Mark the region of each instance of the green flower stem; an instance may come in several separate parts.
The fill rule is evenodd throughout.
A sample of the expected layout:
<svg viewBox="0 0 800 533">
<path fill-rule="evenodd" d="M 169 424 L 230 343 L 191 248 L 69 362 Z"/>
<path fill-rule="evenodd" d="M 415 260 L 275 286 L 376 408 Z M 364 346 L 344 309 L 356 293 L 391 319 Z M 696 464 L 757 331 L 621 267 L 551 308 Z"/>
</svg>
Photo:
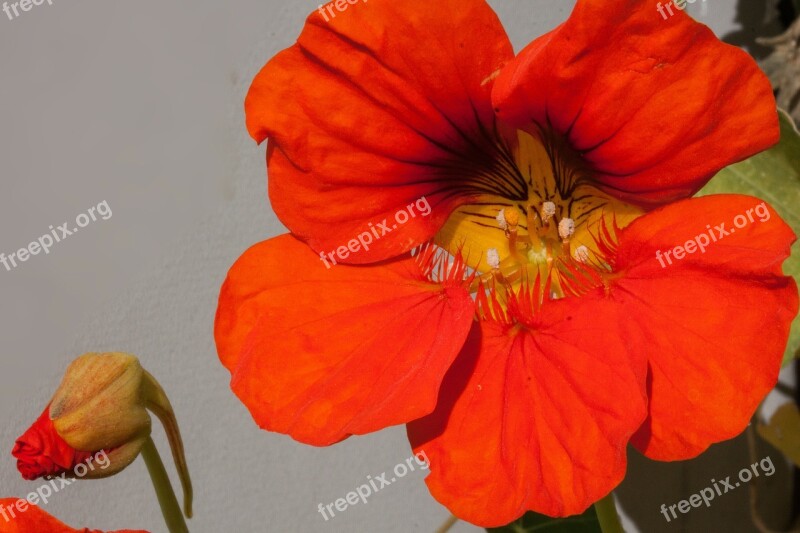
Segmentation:
<svg viewBox="0 0 800 533">
<path fill-rule="evenodd" d="M 456 516 L 452 515 L 436 530 L 436 533 L 446 533 L 460 520 Z"/>
<path fill-rule="evenodd" d="M 601 529 L 603 533 L 625 533 L 620 521 L 616 508 L 614 500 L 613 493 L 611 493 L 603 499 L 595 503 L 595 509 Z"/>
<path fill-rule="evenodd" d="M 148 437 L 142 449 L 141 454 L 144 460 L 153 483 L 158 500 L 168 529 L 170 533 L 188 533 L 188 529 L 180 506 L 178 502 L 163 463 L 151 437 Z"/>
</svg>

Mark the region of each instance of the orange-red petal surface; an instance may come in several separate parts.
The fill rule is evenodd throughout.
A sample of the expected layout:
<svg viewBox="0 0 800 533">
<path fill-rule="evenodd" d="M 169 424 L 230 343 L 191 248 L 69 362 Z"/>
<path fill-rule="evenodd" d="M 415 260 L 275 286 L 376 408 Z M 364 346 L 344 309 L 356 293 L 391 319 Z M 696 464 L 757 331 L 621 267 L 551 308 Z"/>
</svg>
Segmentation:
<svg viewBox="0 0 800 533">
<path fill-rule="evenodd" d="M 433 496 L 460 518 L 486 528 L 510 523 L 528 510 L 554 516 L 578 514 L 610 492 L 625 477 L 627 441 L 646 417 L 645 360 L 643 355 L 637 359 L 629 357 L 621 331 L 622 318 L 617 307 L 599 300 L 591 309 L 578 305 L 571 299 L 545 304 L 532 330 L 506 327 L 489 320 L 474 328 L 464 350 L 448 374 L 435 413 L 408 425 L 409 438 L 416 452 L 424 451 L 430 459 L 431 472 L 426 481 Z"/>
<path fill-rule="evenodd" d="M 354 434 L 362 434 L 422 417 L 434 409 L 441 381 L 463 344 L 473 319 L 474 304 L 465 288 L 445 287 L 424 279 L 414 257 L 369 267 L 337 265 L 328 270 L 313 251 L 289 234 L 255 245 L 234 264 L 222 289 L 216 323 L 217 348 L 223 364 L 232 372 L 232 387 L 262 428 L 288 434 L 301 442 L 326 446 Z"/>
<path fill-rule="evenodd" d="M 782 275 L 781 266 L 795 237 L 791 229 L 763 201 L 747 196 L 721 195 L 693 199 L 667 206 L 640 218 L 621 233 L 615 269 L 620 273 L 611 290 L 613 298 L 627 313 L 625 338 L 649 358 L 649 417 L 632 442 L 649 457 L 662 460 L 677 460 L 695 457 L 713 443 L 734 437 L 745 429 L 756 407 L 776 383 L 791 323 L 798 310 L 797 288 L 793 279 Z M 675 259 L 675 246 L 686 248 L 687 241 L 694 252 Z M 702 253 L 696 242 L 704 244 Z"/>
<path fill-rule="evenodd" d="M 77 529 L 70 527 L 44 511 L 36 505 L 31 505 L 27 501 L 16 498 L 0 498 L 0 533 L 103 533 L 102 531 L 85 528 Z M 126 529 L 108 533 L 149 533 L 143 530 L 130 530 Z"/>
<path fill-rule="evenodd" d="M 251 135 L 260 142 L 270 137 L 268 156 L 269 190 L 273 209 L 290 230 L 318 251 L 332 251 L 386 219 L 391 229 L 395 214 L 425 196 L 433 210 L 426 216 L 415 216 L 375 242 L 369 250 L 349 256 L 344 262 L 366 263 L 399 255 L 430 239 L 464 197 L 486 190 L 486 174 L 499 164 L 498 139 L 490 97 L 490 76 L 513 56 L 513 49 L 496 15 L 484 0 L 373 0 L 355 3 L 327 20 L 317 11 L 309 17 L 297 43 L 274 57 L 255 78 L 245 102 L 247 123 Z"/>
<path fill-rule="evenodd" d="M 78 464 L 84 462 L 92 456 L 92 452 L 85 452 L 76 450 L 66 443 L 56 430 L 53 423 L 50 419 L 50 406 L 48 405 L 40 416 L 26 432 L 18 438 L 12 451 L 12 455 L 17 459 L 17 468 L 25 480 L 34 480 L 41 477 L 58 475 L 65 472 L 71 473 Z"/>
<path fill-rule="evenodd" d="M 776 143 L 779 137 L 778 117 L 770 83 L 747 52 L 719 41 L 708 28 L 679 11 L 665 20 L 657 10 L 657 0 L 624 0 L 612 6 L 605 0 L 579 0 L 570 18 L 563 25 L 529 45 L 501 73 L 492 92 L 499 117 L 529 130 L 534 122 L 565 135 L 574 149 L 590 164 L 596 178 L 611 194 L 641 205 L 658 205 L 691 195 L 721 168 L 754 154 Z"/>
</svg>

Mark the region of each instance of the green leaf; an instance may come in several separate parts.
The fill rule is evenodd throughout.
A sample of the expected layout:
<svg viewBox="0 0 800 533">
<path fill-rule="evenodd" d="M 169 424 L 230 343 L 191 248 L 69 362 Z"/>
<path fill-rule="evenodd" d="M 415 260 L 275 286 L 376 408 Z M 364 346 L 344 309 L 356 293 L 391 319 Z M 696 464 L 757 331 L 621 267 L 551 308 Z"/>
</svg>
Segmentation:
<svg viewBox="0 0 800 533">
<path fill-rule="evenodd" d="M 767 201 L 795 231 L 800 236 L 800 134 L 788 114 L 779 109 L 781 136 L 779 144 L 768 150 L 724 169 L 711 180 L 697 195 L 702 195 L 726 193 L 735 193 L 751 195 Z M 782 364 L 787 365 L 796 355 L 800 346 L 800 317 L 796 317 L 792 325 L 789 341 Z M 792 255 L 784 264 L 784 273 L 794 277 L 800 285 L 800 243 L 796 241 L 792 248 Z"/>
<path fill-rule="evenodd" d="M 497 533 L 602 533 L 597 517 L 594 506 L 592 506 L 582 515 L 565 518 L 554 518 L 529 512 L 516 521 L 504 527 L 487 529 L 488 532 Z"/>
<path fill-rule="evenodd" d="M 768 424 L 759 423 L 757 430 L 759 435 L 793 461 L 795 465 L 800 466 L 800 412 L 796 403 L 790 402 L 777 409 L 770 420 Z"/>
</svg>

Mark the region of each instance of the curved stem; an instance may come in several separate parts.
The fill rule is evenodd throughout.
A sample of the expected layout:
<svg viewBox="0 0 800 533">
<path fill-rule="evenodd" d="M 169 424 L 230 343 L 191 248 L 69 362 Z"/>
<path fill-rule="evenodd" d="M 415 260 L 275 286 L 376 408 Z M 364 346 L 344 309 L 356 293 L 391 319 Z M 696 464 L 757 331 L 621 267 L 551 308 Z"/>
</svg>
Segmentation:
<svg viewBox="0 0 800 533">
<path fill-rule="evenodd" d="M 166 432 L 184 494 L 184 513 L 187 518 L 191 518 L 193 514 L 193 489 L 186 461 L 184 448 L 182 439 L 174 411 L 168 398 L 160 385 L 151 374 L 145 371 L 145 387 L 146 407 L 159 418 Z"/>
<path fill-rule="evenodd" d="M 614 500 L 613 493 L 611 493 L 601 500 L 595 503 L 595 509 L 601 529 L 603 533 L 625 533 L 619 518 Z"/>
<path fill-rule="evenodd" d="M 445 533 L 449 531 L 459 520 L 456 516 L 452 515 L 434 532 L 437 533 Z"/>
<path fill-rule="evenodd" d="M 144 460 L 153 483 L 158 500 L 168 529 L 170 533 L 188 533 L 188 529 L 180 506 L 178 502 L 163 463 L 151 437 L 148 437 L 142 449 L 141 453 Z"/>
</svg>

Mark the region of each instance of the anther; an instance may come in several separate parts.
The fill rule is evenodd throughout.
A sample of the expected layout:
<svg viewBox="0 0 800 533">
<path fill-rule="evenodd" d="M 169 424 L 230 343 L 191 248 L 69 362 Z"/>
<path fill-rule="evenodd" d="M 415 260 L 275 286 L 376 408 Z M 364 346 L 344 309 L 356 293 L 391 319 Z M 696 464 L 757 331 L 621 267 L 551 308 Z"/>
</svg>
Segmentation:
<svg viewBox="0 0 800 533">
<path fill-rule="evenodd" d="M 575 231 L 575 223 L 573 219 L 568 218 L 564 218 L 559 222 L 558 227 L 558 231 L 559 235 L 563 241 L 567 241 L 571 238 Z"/>
<path fill-rule="evenodd" d="M 518 210 L 514 208 L 506 208 L 502 211 L 505 222 L 510 230 L 514 230 L 518 227 L 520 215 Z"/>
<path fill-rule="evenodd" d="M 576 247 L 574 252 L 574 256 L 575 260 L 581 263 L 586 263 L 589 259 L 589 251 L 587 247 L 583 245 Z"/>
<path fill-rule="evenodd" d="M 505 210 L 506 209 L 500 209 L 496 217 L 496 219 L 500 228 L 500 229 L 505 230 L 504 231 L 508 229 L 508 224 L 506 219 Z"/>
<path fill-rule="evenodd" d="M 555 216 L 556 212 L 556 207 L 555 203 L 547 201 L 549 202 L 543 202 L 541 212 L 542 210 L 542 220 L 544 224 L 548 224 L 551 219 Z"/>
<path fill-rule="evenodd" d="M 498 253 L 497 249 L 491 248 L 486 251 L 486 259 L 489 266 L 494 270 L 499 269 L 500 263 L 499 253 Z"/>
</svg>

